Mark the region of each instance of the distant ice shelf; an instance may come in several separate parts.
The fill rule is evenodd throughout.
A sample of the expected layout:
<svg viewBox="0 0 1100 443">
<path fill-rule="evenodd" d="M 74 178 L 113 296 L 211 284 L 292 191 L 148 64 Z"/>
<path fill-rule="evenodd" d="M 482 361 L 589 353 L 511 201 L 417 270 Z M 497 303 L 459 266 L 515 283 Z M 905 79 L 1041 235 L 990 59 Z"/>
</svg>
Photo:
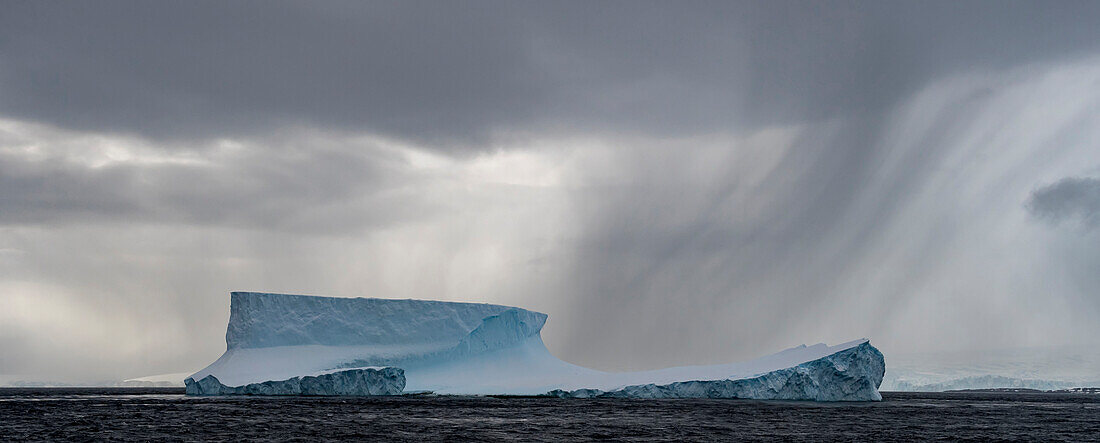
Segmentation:
<svg viewBox="0 0 1100 443">
<path fill-rule="evenodd" d="M 929 351 L 917 353 L 891 353 L 891 366 L 884 377 L 883 383 L 880 389 L 884 391 L 935 391 L 1009 388 L 1051 390 L 1100 386 L 1100 345 L 1046 345 L 985 348 L 967 350 Z"/>
<path fill-rule="evenodd" d="M 128 379 L 118 383 L 118 385 L 126 387 L 177 387 L 184 386 L 183 379 L 189 375 L 189 373 L 170 373 L 168 374 L 160 374 Z"/>
<path fill-rule="evenodd" d="M 864 339 L 829 347 L 823 344 L 796 347 L 752 361 L 710 366 L 685 366 L 652 371 L 617 373 L 598 371 L 570 364 L 553 357 L 542 342 L 541 331 L 547 319 L 546 314 L 500 305 L 417 300 L 324 297 L 246 292 L 233 292 L 231 298 L 226 352 L 216 361 L 185 379 L 188 394 L 229 394 L 276 395 L 295 394 L 294 384 L 311 377 L 323 377 L 324 383 L 312 383 L 308 395 L 389 395 L 406 392 L 466 395 L 553 395 L 561 397 L 704 398 L 737 398 L 842 401 L 880 400 L 879 388 L 886 368 L 882 354 Z M 345 378 L 357 371 L 388 371 L 391 376 L 399 369 L 403 375 L 401 382 L 389 378 L 385 388 L 348 389 Z"/>
</svg>

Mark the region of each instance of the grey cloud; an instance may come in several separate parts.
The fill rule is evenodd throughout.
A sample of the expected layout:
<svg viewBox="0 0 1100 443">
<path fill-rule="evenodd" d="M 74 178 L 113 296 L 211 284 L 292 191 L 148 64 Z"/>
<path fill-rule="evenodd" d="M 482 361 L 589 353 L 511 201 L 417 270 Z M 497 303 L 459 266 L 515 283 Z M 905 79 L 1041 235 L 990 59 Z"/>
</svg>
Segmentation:
<svg viewBox="0 0 1100 443">
<path fill-rule="evenodd" d="M 304 124 L 374 132 L 429 142 L 434 146 L 470 145 L 496 131 L 612 132 L 621 131 L 671 135 L 728 130 L 881 110 L 936 76 L 966 68 L 1007 66 L 1097 49 L 1100 33 L 1095 24 L 1100 8 L 1095 2 L 1063 2 L 1056 8 L 1038 2 L 696 2 L 689 5 L 665 2 L 333 2 L 306 4 L 287 2 L 109 2 L 19 2 L 6 5 L 0 21 L 0 114 L 95 131 L 128 131 L 163 139 L 255 135 L 285 124 Z"/>
<path fill-rule="evenodd" d="M 1088 177 L 1068 177 L 1049 185 L 1041 187 L 1033 191 L 1026 202 L 1026 207 L 1034 216 L 1057 223 L 1070 220 L 1079 221 L 1084 227 L 1093 228 L 1100 226 L 1100 179 Z"/>
<path fill-rule="evenodd" d="M 431 210 L 413 195 L 418 178 L 408 175 L 404 159 L 359 144 L 348 147 L 310 149 L 249 147 L 243 154 L 207 163 L 188 164 L 164 163 L 160 164 L 118 163 L 94 167 L 62 158 L 29 160 L 13 155 L 0 156 L 0 226 L 41 226 L 62 227 L 77 224 L 157 223 L 185 226 L 219 226 L 304 233 L 344 234 L 422 217 Z M 314 145 L 324 143 L 312 139 Z"/>
<path fill-rule="evenodd" d="M 9 114 L 83 129 L 118 130 L 181 138 L 256 132 L 289 123 L 297 123 L 388 130 L 410 134 L 420 131 L 465 132 L 471 123 L 462 110 L 479 107 L 478 118 L 501 118 L 517 110 L 508 107 L 510 97 L 532 91 L 508 77 L 517 73 L 506 67 L 523 54 L 516 42 L 495 37 L 508 34 L 497 27 L 514 26 L 502 21 L 473 23 L 482 8 L 458 8 L 456 4 L 418 5 L 337 3 L 312 5 L 288 3 L 179 3 L 111 2 L 102 4 L 57 3 L 17 4 L 4 15 L 3 64 L 4 111 Z M 477 106 L 479 101 L 492 103 L 493 107 Z"/>
</svg>

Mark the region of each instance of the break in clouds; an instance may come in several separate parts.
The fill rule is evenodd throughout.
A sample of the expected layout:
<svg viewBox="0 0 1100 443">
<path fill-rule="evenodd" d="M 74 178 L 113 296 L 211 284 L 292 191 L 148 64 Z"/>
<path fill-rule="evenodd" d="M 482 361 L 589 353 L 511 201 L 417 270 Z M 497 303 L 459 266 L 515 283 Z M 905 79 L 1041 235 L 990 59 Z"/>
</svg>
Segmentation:
<svg viewBox="0 0 1100 443">
<path fill-rule="evenodd" d="M 566 360 L 603 369 L 643 369 L 687 362 L 702 364 L 735 361 L 797 344 L 868 337 L 887 353 L 1089 343 L 1100 331 L 1097 288 L 1100 140 L 1100 8 L 1094 3 L 784 3 L 422 3 L 25 3 L 6 4 L 0 18 L 0 380 L 97 381 L 194 370 L 223 351 L 229 290 L 251 290 L 329 295 L 481 301 L 521 306 L 550 314 L 544 336 L 552 352 Z"/>
</svg>

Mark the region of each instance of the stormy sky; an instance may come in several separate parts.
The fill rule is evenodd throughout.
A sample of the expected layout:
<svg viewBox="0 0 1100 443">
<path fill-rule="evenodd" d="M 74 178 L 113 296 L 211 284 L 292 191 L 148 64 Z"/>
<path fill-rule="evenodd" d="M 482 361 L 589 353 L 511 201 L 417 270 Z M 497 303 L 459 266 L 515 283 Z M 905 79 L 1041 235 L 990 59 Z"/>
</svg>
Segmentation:
<svg viewBox="0 0 1100 443">
<path fill-rule="evenodd" d="M 552 352 L 573 363 L 614 370 L 736 361 L 799 344 L 868 338 L 886 354 L 1045 345 L 1091 345 L 1100 332 L 1100 4 L 1093 1 L 837 2 L 53 2 L 0 1 L 0 379 L 83 382 L 198 370 L 223 352 L 230 290 L 489 302 L 520 306 L 551 315 L 543 335 Z"/>
</svg>

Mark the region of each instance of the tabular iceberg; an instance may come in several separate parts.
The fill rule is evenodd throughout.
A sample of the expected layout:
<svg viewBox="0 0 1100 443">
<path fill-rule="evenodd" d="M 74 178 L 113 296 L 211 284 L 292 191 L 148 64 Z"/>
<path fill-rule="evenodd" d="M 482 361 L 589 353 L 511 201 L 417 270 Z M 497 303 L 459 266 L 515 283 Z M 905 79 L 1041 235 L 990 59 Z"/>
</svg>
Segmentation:
<svg viewBox="0 0 1100 443">
<path fill-rule="evenodd" d="M 187 378 L 188 394 L 257 394 L 294 393 L 294 384 L 309 377 L 322 377 L 326 382 L 311 384 L 311 395 L 388 395 L 403 392 L 474 395 L 536 395 L 659 398 L 674 397 L 786 399 L 832 401 L 881 400 L 878 390 L 885 368 L 883 355 L 864 339 L 829 347 L 823 344 L 796 347 L 752 361 L 721 365 L 681 367 L 631 373 L 610 373 L 579 367 L 554 358 L 543 344 L 540 333 L 547 318 L 545 314 L 507 306 L 437 301 L 323 297 L 245 292 L 233 292 L 226 351 L 217 361 Z M 389 377 L 359 384 L 361 390 L 330 378 L 365 374 L 369 371 L 388 371 Z M 403 371 L 403 379 L 398 383 L 397 370 Z"/>
</svg>

